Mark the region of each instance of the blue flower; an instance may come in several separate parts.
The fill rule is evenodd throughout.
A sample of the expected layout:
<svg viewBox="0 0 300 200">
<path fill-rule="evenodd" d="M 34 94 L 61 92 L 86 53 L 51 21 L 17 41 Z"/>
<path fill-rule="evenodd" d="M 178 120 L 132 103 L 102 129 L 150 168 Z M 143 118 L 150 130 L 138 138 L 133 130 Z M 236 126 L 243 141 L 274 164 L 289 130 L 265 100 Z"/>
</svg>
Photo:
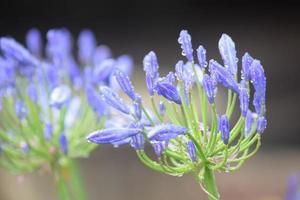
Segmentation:
<svg viewBox="0 0 300 200">
<path fill-rule="evenodd" d="M 98 46 L 95 50 L 93 57 L 93 63 L 96 67 L 98 65 L 105 60 L 111 58 L 112 56 L 112 55 L 111 51 L 109 47 L 105 45 L 102 45 Z"/>
<path fill-rule="evenodd" d="M 167 141 L 178 136 L 179 135 L 186 134 L 188 130 L 187 128 L 178 125 L 170 124 L 159 124 L 161 125 L 157 125 L 152 128 L 151 129 L 147 134 L 147 135 L 150 140 L 163 141 Z"/>
<path fill-rule="evenodd" d="M 0 47 L 5 56 L 12 59 L 16 60 L 21 66 L 22 67 L 36 67 L 38 64 L 38 62 L 36 58 L 30 54 L 31 53 L 20 44 L 13 39 L 11 38 L 2 37 L 4 38 L 0 38 Z"/>
<path fill-rule="evenodd" d="M 51 92 L 50 99 L 50 105 L 59 109 L 60 108 L 70 100 L 71 94 L 71 90 L 68 86 L 64 85 L 57 87 Z"/>
<path fill-rule="evenodd" d="M 169 142 L 167 141 L 153 141 L 152 144 L 154 152 L 155 153 L 157 157 L 161 157 L 162 154 L 167 147 Z"/>
<path fill-rule="evenodd" d="M 216 90 L 211 77 L 209 75 L 205 74 L 203 77 L 202 83 L 203 87 L 204 90 L 207 96 L 208 100 L 211 104 L 214 103 L 215 94 L 215 90 Z"/>
<path fill-rule="evenodd" d="M 157 60 L 157 58 L 155 52 L 151 51 L 144 57 L 143 61 L 144 69 L 147 75 L 148 74 L 154 79 L 158 78 L 159 77 L 159 73 L 158 70 L 159 66 Z"/>
<path fill-rule="evenodd" d="M 50 141 L 51 137 L 52 139 L 53 131 L 53 127 L 50 123 L 46 123 L 44 126 L 44 136 L 46 141 Z"/>
<path fill-rule="evenodd" d="M 197 160 L 196 150 L 195 147 L 194 143 L 190 140 L 189 140 L 186 145 L 189 156 L 192 162 L 196 162 Z"/>
<path fill-rule="evenodd" d="M 137 134 L 132 136 L 131 141 L 131 146 L 136 150 L 142 150 L 144 147 L 145 140 L 144 139 L 144 135 L 140 133 Z"/>
<path fill-rule="evenodd" d="M 80 61 L 85 64 L 89 64 L 92 62 L 94 53 L 96 49 L 96 39 L 92 31 L 88 29 L 85 29 L 81 31 L 78 38 L 78 56 Z"/>
<path fill-rule="evenodd" d="M 237 93 L 239 93 L 239 87 L 236 81 L 230 71 L 226 68 L 225 68 L 219 64 L 219 63 L 214 60 L 210 60 L 209 65 L 210 72 L 212 73 L 212 76 L 215 76 L 216 80 L 220 83 L 225 87 L 230 89 Z"/>
<path fill-rule="evenodd" d="M 60 137 L 59 135 L 59 140 L 60 148 L 63 154 L 67 155 L 68 153 L 68 140 L 65 134 L 63 133 L 61 133 Z"/>
<path fill-rule="evenodd" d="M 136 100 L 136 95 L 134 89 L 128 76 L 123 73 L 122 71 L 118 70 L 116 70 L 114 74 L 118 83 L 119 83 L 119 85 L 125 94 L 127 94 L 133 101 Z"/>
<path fill-rule="evenodd" d="M 257 132 L 260 134 L 262 134 L 266 128 L 267 124 L 267 121 L 265 117 L 262 116 L 258 118 L 257 123 Z"/>
<path fill-rule="evenodd" d="M 246 81 L 250 80 L 250 68 L 252 63 L 254 59 L 250 56 L 250 54 L 246 52 L 242 58 L 242 78 Z"/>
<path fill-rule="evenodd" d="M 100 92 L 103 100 L 104 100 L 104 102 L 116 109 L 126 114 L 128 114 L 130 113 L 130 109 L 129 108 L 123 101 L 119 96 L 118 94 L 114 92 L 111 88 L 105 86 L 101 86 L 100 88 Z"/>
<path fill-rule="evenodd" d="M 258 60 L 254 60 L 252 63 L 250 70 L 251 78 L 251 83 L 253 84 L 255 91 L 253 100 L 253 104 L 255 108 L 256 113 L 264 115 L 265 113 L 265 105 L 266 85 L 266 78 L 264 72 L 264 70 L 262 66 Z"/>
<path fill-rule="evenodd" d="M 26 35 L 26 45 L 30 52 L 34 55 L 38 57 L 40 57 L 42 53 L 42 38 L 41 34 L 39 30 L 35 28 L 33 28 L 29 30 Z"/>
<path fill-rule="evenodd" d="M 225 67 L 229 69 L 229 70 L 233 75 L 237 73 L 237 62 L 238 60 L 236 56 L 236 52 L 235 45 L 231 38 L 231 37 L 226 34 L 222 34 L 222 35 L 219 41 L 219 50 L 223 60 L 224 64 Z"/>
<path fill-rule="evenodd" d="M 182 30 L 180 33 L 180 35 L 178 39 L 179 44 L 181 45 L 182 51 L 182 55 L 187 57 L 188 61 L 192 62 L 193 60 L 193 51 L 191 41 L 191 37 L 187 31 L 186 30 Z"/>
<path fill-rule="evenodd" d="M 112 144 L 117 142 L 122 141 L 137 134 L 142 132 L 142 129 L 138 128 L 107 128 L 105 129 L 99 130 L 92 133 L 87 136 L 87 140 L 90 142 L 96 143 L 99 144 Z"/>
<path fill-rule="evenodd" d="M 61 28 L 63 29 L 53 29 L 48 31 L 47 34 L 47 42 L 46 51 L 48 56 L 54 60 L 58 59 L 58 61 L 62 61 L 61 60 L 66 58 L 66 57 L 70 56 L 72 48 L 72 37 L 70 33 L 67 29 Z"/>
<path fill-rule="evenodd" d="M 244 127 L 245 137 L 246 137 L 248 136 L 252 128 L 253 120 L 253 114 L 249 109 L 246 114 L 245 123 L 245 129 Z"/>
<path fill-rule="evenodd" d="M 96 83 L 107 82 L 109 80 L 110 76 L 114 70 L 115 68 L 115 60 L 113 59 L 106 59 L 94 68 L 93 77 L 94 82 Z"/>
<path fill-rule="evenodd" d="M 163 102 L 161 101 L 160 101 L 158 106 L 160 115 L 164 116 L 166 111 L 166 108 Z"/>
<path fill-rule="evenodd" d="M 242 116 L 244 116 L 245 117 L 247 113 L 249 105 L 249 97 L 248 92 L 247 90 L 245 81 L 243 80 L 240 85 L 240 90 L 239 94 L 240 106 Z"/>
<path fill-rule="evenodd" d="M 134 113 L 135 117 L 139 120 L 141 119 L 142 115 L 141 102 L 142 104 L 141 99 L 141 97 L 139 96 L 137 96 L 135 101 L 133 103 Z"/>
<path fill-rule="evenodd" d="M 229 122 L 228 117 L 226 115 L 222 115 L 219 119 L 219 120 L 218 124 L 219 123 L 218 127 L 219 125 L 219 130 L 221 133 L 221 137 L 224 143 L 225 144 L 227 145 L 229 141 L 229 133 L 230 135 Z"/>
<path fill-rule="evenodd" d="M 158 95 L 160 95 L 171 101 L 172 101 L 178 104 L 181 104 L 181 98 L 177 89 L 175 86 L 167 82 L 163 81 L 159 81 L 155 86 L 155 89 Z"/>
<path fill-rule="evenodd" d="M 18 98 L 15 102 L 15 112 L 17 117 L 21 120 L 25 118 L 27 113 L 27 108 L 23 101 L 22 101 L 19 99 Z"/>
<path fill-rule="evenodd" d="M 206 54 L 206 49 L 201 45 L 200 45 L 197 50 L 197 55 L 200 68 L 205 69 L 203 68 L 207 67 Z"/>
</svg>

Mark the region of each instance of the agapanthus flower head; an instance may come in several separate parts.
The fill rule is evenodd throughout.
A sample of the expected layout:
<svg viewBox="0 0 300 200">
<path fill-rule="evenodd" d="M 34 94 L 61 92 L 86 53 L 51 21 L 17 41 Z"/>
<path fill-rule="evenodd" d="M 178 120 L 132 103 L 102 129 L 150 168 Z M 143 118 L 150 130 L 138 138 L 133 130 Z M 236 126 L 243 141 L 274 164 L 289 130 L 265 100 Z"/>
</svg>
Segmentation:
<svg viewBox="0 0 300 200">
<path fill-rule="evenodd" d="M 219 48 L 224 67 L 212 58 L 209 62 L 209 69 L 206 71 L 206 49 L 201 45 L 197 50 L 198 64 L 194 63 L 191 37 L 185 29 L 180 33 L 179 40 L 183 53 L 188 59 L 186 63 L 179 59 L 175 66 L 175 74 L 172 70 L 165 76 L 159 76 L 157 59 L 156 54 L 152 51 L 146 55 L 143 61 L 147 88 L 150 98 L 152 109 L 148 109 L 143 97 L 134 91 L 129 79 L 120 76 L 119 85 L 129 97 L 129 104 L 117 97 L 112 98 L 110 105 L 127 115 L 118 115 L 118 119 L 112 124 L 119 124 L 120 119 L 126 122 L 119 127 L 107 127 L 91 134 L 88 138 L 89 142 L 105 144 L 129 144 L 133 147 L 142 163 L 153 170 L 176 176 L 180 176 L 189 172 L 196 172 L 198 180 L 207 184 L 207 176 L 211 176 L 214 170 L 230 172 L 237 169 L 250 157 L 255 154 L 261 144 L 261 134 L 266 126 L 265 112 L 252 111 L 248 103 L 254 99 L 254 108 L 259 101 L 261 107 L 265 107 L 265 79 L 262 67 L 254 58 L 251 62 L 249 55 L 245 55 L 242 64 L 242 69 L 238 68 L 235 45 L 232 39 L 224 33 L 219 42 Z M 221 84 L 228 92 L 228 97 L 221 102 L 227 102 L 226 110 L 216 101 L 218 88 Z M 148 155 L 144 143 L 151 145 L 157 158 Z M 233 119 L 232 115 L 237 107 L 241 117 L 237 120 Z M 206 187 L 209 193 L 218 199 L 218 195 L 210 187 Z M 254 86 L 254 98 L 250 95 Z M 139 96 L 138 101 L 132 97 Z M 256 148 L 252 151 L 254 143 Z M 242 77 L 237 76 L 242 73 Z M 235 106 L 237 101 L 239 106 Z M 126 108 L 131 108 L 130 112 Z"/>
<path fill-rule="evenodd" d="M 47 44 L 43 45 L 43 39 L 39 30 L 31 29 L 26 36 L 26 48 L 15 40 L 8 37 L 0 37 L 0 118 L 5 120 L 0 120 L 0 137 L 4 156 L 0 156 L 0 163 L 15 174 L 22 174 L 43 168 L 45 164 L 51 166 L 51 170 L 60 170 L 70 163 L 72 158 L 86 157 L 96 146 L 87 148 L 84 138 L 93 130 L 103 127 L 106 120 L 112 116 L 113 111 L 108 109 L 108 104 L 101 97 L 106 95 L 110 97 L 109 103 L 117 103 L 116 97 L 120 87 L 116 89 L 112 87 L 112 81 L 116 79 L 113 72 L 120 71 L 122 81 L 132 73 L 133 62 L 131 57 L 127 55 L 122 55 L 114 59 L 108 46 L 101 45 L 97 47 L 97 41 L 90 30 L 81 31 L 77 44 L 78 56 L 74 54 L 72 34 L 65 28 L 59 29 L 52 29 L 47 32 Z M 145 121 L 144 114 L 135 110 L 136 120 Z M 137 107 L 141 110 L 141 100 L 136 97 Z M 109 92 L 104 92 L 98 87 L 110 87 Z M 126 105 L 126 112 L 131 114 L 128 118 L 132 118 L 130 107 Z M 119 141 L 114 144 L 119 145 L 126 141 Z M 128 138 L 126 142 L 130 143 L 132 138 Z M 136 138 L 138 142 L 141 138 Z"/>
</svg>

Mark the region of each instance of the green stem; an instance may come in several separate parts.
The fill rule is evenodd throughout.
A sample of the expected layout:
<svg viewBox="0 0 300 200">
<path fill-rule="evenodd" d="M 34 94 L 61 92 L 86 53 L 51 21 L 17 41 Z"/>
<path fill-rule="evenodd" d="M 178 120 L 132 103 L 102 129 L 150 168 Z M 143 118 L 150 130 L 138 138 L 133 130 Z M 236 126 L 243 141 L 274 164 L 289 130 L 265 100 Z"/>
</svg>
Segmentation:
<svg viewBox="0 0 300 200">
<path fill-rule="evenodd" d="M 74 160 L 70 160 L 69 162 L 70 172 L 70 182 L 72 190 L 72 191 L 76 197 L 77 200 L 85 200 L 86 198 L 85 188 L 84 187 L 80 173 L 80 171 L 75 161 Z"/>
<path fill-rule="evenodd" d="M 208 168 L 209 167 L 205 167 L 204 170 L 204 182 L 208 195 L 208 200 L 218 200 L 219 198 L 219 194 L 217 188 L 217 187 L 213 170 Z"/>
<path fill-rule="evenodd" d="M 71 159 L 67 161 L 67 165 L 63 166 L 58 166 L 54 167 L 55 182 L 58 190 L 60 200 L 68 200 L 72 199 L 79 200 L 84 200 L 86 199 L 86 195 L 84 189 L 81 179 L 80 173 L 75 161 Z"/>
</svg>

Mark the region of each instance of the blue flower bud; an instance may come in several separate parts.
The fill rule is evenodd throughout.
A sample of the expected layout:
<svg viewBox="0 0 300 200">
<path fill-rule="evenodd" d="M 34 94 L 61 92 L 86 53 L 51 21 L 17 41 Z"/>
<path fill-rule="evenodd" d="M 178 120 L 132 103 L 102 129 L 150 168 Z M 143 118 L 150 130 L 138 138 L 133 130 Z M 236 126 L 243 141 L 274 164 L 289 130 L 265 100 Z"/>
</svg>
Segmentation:
<svg viewBox="0 0 300 200">
<path fill-rule="evenodd" d="M 146 73 L 146 80 L 145 78 L 146 82 L 147 90 L 150 96 L 153 96 L 154 94 L 154 83 L 155 85 L 154 80 L 152 77 L 149 73 Z"/>
<path fill-rule="evenodd" d="M 141 101 L 141 97 L 139 96 L 137 96 L 136 100 L 133 102 L 134 114 L 137 119 L 140 120 L 142 116 Z"/>
<path fill-rule="evenodd" d="M 158 70 L 159 66 L 157 60 L 157 58 L 155 52 L 151 51 L 144 57 L 143 61 L 144 69 L 147 75 L 148 74 L 154 79 L 158 78 L 159 77 L 159 73 Z"/>
<path fill-rule="evenodd" d="M 46 141 L 50 141 L 52 137 L 53 133 L 53 128 L 51 124 L 50 123 L 46 123 L 44 126 L 44 137 Z"/>
<path fill-rule="evenodd" d="M 123 73 L 122 71 L 118 70 L 116 70 L 114 74 L 118 83 L 119 83 L 119 85 L 125 94 L 126 94 L 134 101 L 136 99 L 136 95 L 134 89 L 128 76 Z"/>
<path fill-rule="evenodd" d="M 196 162 L 197 160 L 196 150 L 195 147 L 194 143 L 190 140 L 189 140 L 186 145 L 187 146 L 187 150 L 190 158 L 192 162 Z"/>
<path fill-rule="evenodd" d="M 245 117 L 247 113 L 249 105 L 249 97 L 248 92 L 247 90 L 245 81 L 242 81 L 240 85 L 240 90 L 239 94 L 240 106 L 242 116 Z"/>
<path fill-rule="evenodd" d="M 257 132 L 260 134 L 262 134 L 266 128 L 267 124 L 267 121 L 265 117 L 262 116 L 258 118 L 257 123 Z"/>
<path fill-rule="evenodd" d="M 265 105 L 266 85 L 266 78 L 264 72 L 264 70 L 262 66 L 258 60 L 254 60 L 252 63 L 250 70 L 251 78 L 251 83 L 253 84 L 255 91 L 253 100 L 253 104 L 255 108 L 256 113 L 260 115 L 260 114 L 264 115 L 265 113 Z"/>
<path fill-rule="evenodd" d="M 63 132 L 59 137 L 59 142 L 60 148 L 63 154 L 67 155 L 68 153 L 68 140 L 65 134 Z"/>
<path fill-rule="evenodd" d="M 223 143 L 227 145 L 229 141 L 229 136 L 230 132 L 229 127 L 229 121 L 227 116 L 226 115 L 222 115 L 219 119 L 219 126 L 218 124 L 219 128 L 220 133 L 221 131 L 221 135 L 223 142 Z"/>
<path fill-rule="evenodd" d="M 96 49 L 96 39 L 92 31 L 88 29 L 85 29 L 80 32 L 78 40 L 78 46 L 79 52 L 78 50 L 78 55 L 80 62 L 85 63 L 83 64 L 88 64 L 92 62 L 93 56 Z"/>
<path fill-rule="evenodd" d="M 113 90 L 108 87 L 104 86 L 101 86 L 100 88 L 100 92 L 105 103 L 106 103 L 116 109 L 126 114 L 128 114 L 130 113 L 130 109 L 129 108 L 123 101 L 119 96 L 118 94 L 113 91 Z"/>
<path fill-rule="evenodd" d="M 101 117 L 105 112 L 105 107 L 104 103 L 101 99 L 96 93 L 92 85 L 91 84 L 87 84 L 85 88 L 85 92 L 87 100 L 92 109 Z"/>
<path fill-rule="evenodd" d="M 250 68 L 253 61 L 253 59 L 250 55 L 250 54 L 246 52 L 242 58 L 242 78 L 246 81 L 250 80 Z"/>
<path fill-rule="evenodd" d="M 185 55 L 188 60 L 188 61 L 192 62 L 193 60 L 193 52 L 191 40 L 191 36 L 189 34 L 186 30 L 182 30 L 180 33 L 180 35 L 178 39 L 179 44 L 181 45 L 182 50 L 182 54 L 184 57 Z"/>
<path fill-rule="evenodd" d="M 93 58 L 93 63 L 96 67 L 98 65 L 105 60 L 111 58 L 112 56 L 112 55 L 111 51 L 109 47 L 105 45 L 101 45 L 97 47 L 94 53 Z"/>
<path fill-rule="evenodd" d="M 182 135 L 187 133 L 188 129 L 184 127 L 178 125 L 170 124 L 160 124 L 162 125 L 157 125 L 150 130 L 147 134 L 149 139 L 151 140 L 162 141 L 167 141 L 178 136 L 178 135 Z"/>
<path fill-rule="evenodd" d="M 287 189 L 286 194 L 285 200 L 299 200 L 300 198 L 300 189 L 299 178 L 298 174 L 292 174 L 288 179 Z"/>
<path fill-rule="evenodd" d="M 155 91 L 156 89 L 157 94 L 162 96 L 169 100 L 174 102 L 178 104 L 181 104 L 181 98 L 177 89 L 175 86 L 167 82 L 163 81 L 159 81 L 155 86 Z"/>
<path fill-rule="evenodd" d="M 168 141 L 161 141 L 157 142 L 159 141 L 156 141 L 152 142 L 152 143 L 154 151 L 154 153 L 155 153 L 157 157 L 161 157 L 162 154 L 167 147 L 168 145 Z"/>
<path fill-rule="evenodd" d="M 47 34 L 47 42 L 46 51 L 48 56 L 53 59 L 59 59 L 59 60 L 63 59 L 67 57 L 71 54 L 72 46 L 72 37 L 70 32 L 66 29 L 62 28 L 63 29 L 53 29 L 48 31 Z"/>
<path fill-rule="evenodd" d="M 27 87 L 27 93 L 31 100 L 36 103 L 38 98 L 37 90 L 34 84 L 32 83 L 30 83 Z"/>
<path fill-rule="evenodd" d="M 137 134 L 133 136 L 132 135 L 131 142 L 131 146 L 136 150 L 142 150 L 144 147 L 144 143 L 145 143 L 144 139 L 144 135 L 140 133 Z"/>
<path fill-rule="evenodd" d="M 209 65 L 209 69 L 212 74 L 212 76 L 214 76 L 219 83 L 220 83 L 225 87 L 230 89 L 237 93 L 239 93 L 239 87 L 233 76 L 228 69 L 227 69 L 223 67 L 217 62 L 214 60 L 210 60 Z"/>
<path fill-rule="evenodd" d="M 231 37 L 226 34 L 222 34 L 222 35 L 219 41 L 219 50 L 223 60 L 225 67 L 228 68 L 231 74 L 236 74 L 237 72 L 237 61 L 235 45 L 231 38 Z"/>
<path fill-rule="evenodd" d="M 246 115 L 245 122 L 245 131 L 244 129 L 245 133 L 245 137 L 247 137 L 249 134 L 252 128 L 253 120 L 253 113 L 249 110 L 248 110 Z"/>
<path fill-rule="evenodd" d="M 159 107 L 159 111 L 160 115 L 164 116 L 166 111 L 166 108 L 163 102 L 161 101 L 160 100 L 158 107 Z"/>
<path fill-rule="evenodd" d="M 68 102 L 71 96 L 71 90 L 68 86 L 64 85 L 54 88 L 52 92 L 51 91 L 50 100 L 50 105 L 59 109 L 65 104 Z"/>
<path fill-rule="evenodd" d="M 26 45 L 30 52 L 34 55 L 38 57 L 40 57 L 42 53 L 42 38 L 41 34 L 39 30 L 35 28 L 33 28 L 29 30 L 26 35 Z"/>
<path fill-rule="evenodd" d="M 21 44 L 17 42 L 13 39 L 11 38 L 3 37 L 1 38 L 0 39 L 0 47 L 4 55 L 8 58 L 10 58 L 16 61 L 23 67 L 35 67 L 39 64 L 38 63 L 37 59 L 32 56 L 27 49 L 24 48 Z"/>
<path fill-rule="evenodd" d="M 113 59 L 106 59 L 94 68 L 93 76 L 93 80 L 97 83 L 99 83 L 107 81 L 110 76 L 114 70 L 115 68 L 115 60 Z"/>
<path fill-rule="evenodd" d="M 122 55 L 118 57 L 116 63 L 116 68 L 123 72 L 124 73 L 128 76 L 130 76 L 132 73 L 133 68 L 134 64 L 132 57 L 128 55 Z"/>
<path fill-rule="evenodd" d="M 178 80 L 183 80 L 184 72 L 184 62 L 181 60 L 179 60 L 176 64 L 175 66 L 176 76 Z"/>
<path fill-rule="evenodd" d="M 133 136 L 137 134 L 142 132 L 142 129 L 138 128 L 108 128 L 100 130 L 99 130 L 92 133 L 87 136 L 87 140 L 90 142 L 100 144 L 112 144 L 125 139 Z"/>
<path fill-rule="evenodd" d="M 25 118 L 27 113 L 27 108 L 25 104 L 21 100 L 17 99 L 15 102 L 15 112 L 18 118 L 21 120 Z"/>
<path fill-rule="evenodd" d="M 206 49 L 201 45 L 200 45 L 197 50 L 197 55 L 200 68 L 205 69 L 203 68 L 207 67 L 206 54 Z"/>
<path fill-rule="evenodd" d="M 30 149 L 28 144 L 26 142 L 22 141 L 20 144 L 20 147 L 23 153 L 28 153 Z"/>
<path fill-rule="evenodd" d="M 208 100 L 211 104 L 214 103 L 215 93 L 215 87 L 213 83 L 212 79 L 209 75 L 205 74 L 203 77 L 202 83 L 203 87 L 204 90 L 207 96 Z"/>
</svg>

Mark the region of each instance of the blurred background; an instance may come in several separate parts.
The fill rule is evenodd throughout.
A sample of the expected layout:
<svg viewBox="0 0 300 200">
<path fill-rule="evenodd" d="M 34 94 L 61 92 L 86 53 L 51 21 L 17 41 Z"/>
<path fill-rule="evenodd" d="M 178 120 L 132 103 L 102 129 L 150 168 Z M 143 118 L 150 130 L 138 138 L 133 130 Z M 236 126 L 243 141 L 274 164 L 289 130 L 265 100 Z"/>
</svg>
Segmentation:
<svg viewBox="0 0 300 200">
<path fill-rule="evenodd" d="M 38 27 L 45 35 L 48 28 L 67 27 L 76 37 L 81 29 L 90 27 L 95 33 L 99 43 L 109 45 L 116 56 L 125 53 L 132 55 L 135 61 L 134 81 L 138 91 L 144 92 L 145 87 L 142 63 L 143 56 L 152 49 L 157 53 L 161 70 L 165 72 L 173 68 L 177 60 L 181 58 L 181 51 L 177 41 L 178 36 L 181 29 L 187 29 L 192 36 L 192 41 L 195 48 L 200 44 L 206 46 L 208 59 L 214 58 L 220 61 L 217 43 L 222 33 L 228 33 L 235 41 L 239 58 L 247 51 L 254 57 L 261 60 L 267 75 L 267 110 L 268 127 L 264 134 L 262 147 L 258 154 L 252 158 L 237 172 L 230 174 L 217 174 L 217 181 L 224 200 L 248 200 L 257 199 L 262 200 L 283 199 L 286 188 L 286 180 L 289 174 L 300 171 L 300 87 L 299 83 L 300 77 L 300 7 L 296 5 L 296 1 L 234 1 L 200 0 L 170 1 L 154 0 L 150 1 L 134 0 L 124 1 L 112 0 L 102 1 L 72 0 L 50 1 L 36 1 L 30 0 L 22 1 L 2 0 L 0 8 L 0 36 L 10 35 L 23 42 L 27 30 L 32 27 Z M 131 200 L 170 199 L 175 200 L 186 199 L 197 200 L 206 198 L 204 194 L 191 175 L 178 178 L 165 175 L 150 171 L 138 161 L 133 150 L 129 148 L 114 149 L 110 146 L 103 146 L 91 154 L 89 159 L 80 160 L 80 166 L 90 200 Z M 33 200 L 50 200 L 55 199 L 55 191 L 50 177 L 43 173 L 26 175 L 23 181 L 0 169 L 0 200 L 28 199 Z"/>
</svg>

